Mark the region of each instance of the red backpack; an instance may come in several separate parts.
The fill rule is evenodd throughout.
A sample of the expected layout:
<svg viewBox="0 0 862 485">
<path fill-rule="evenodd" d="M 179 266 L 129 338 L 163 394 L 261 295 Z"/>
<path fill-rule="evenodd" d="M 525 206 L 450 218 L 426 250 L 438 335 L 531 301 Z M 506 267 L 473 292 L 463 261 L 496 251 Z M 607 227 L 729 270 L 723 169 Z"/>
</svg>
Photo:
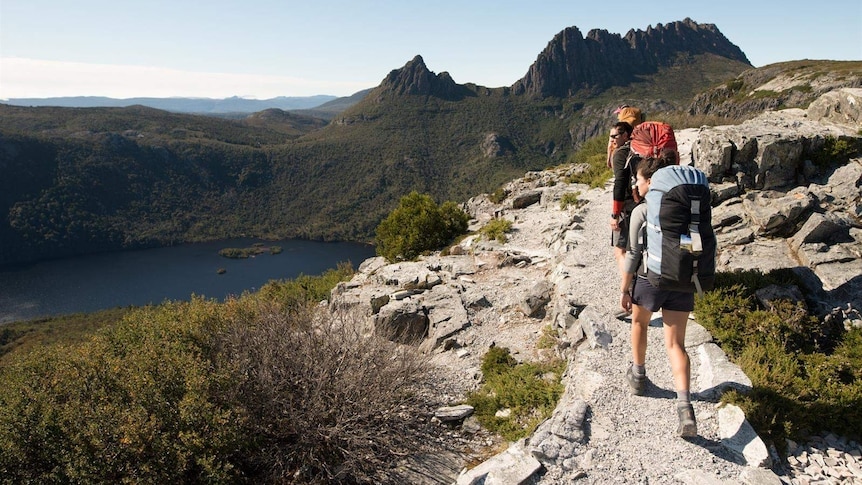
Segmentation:
<svg viewBox="0 0 862 485">
<path fill-rule="evenodd" d="M 677 144 L 673 130 L 669 124 L 658 121 L 645 121 L 634 127 L 630 139 L 630 153 L 626 164 L 631 169 L 631 182 L 633 197 L 636 202 L 640 202 L 640 197 L 635 186 L 637 171 L 637 165 L 640 160 L 652 156 L 658 156 L 663 149 L 672 149 L 675 153 L 675 163 L 679 166 L 680 158 Z"/>
<path fill-rule="evenodd" d="M 669 124 L 657 121 L 647 121 L 637 125 L 633 130 L 631 137 L 631 154 L 640 156 L 640 158 L 645 158 L 651 156 L 658 156 L 662 149 L 666 148 L 676 150 L 676 165 L 680 162 L 677 144 L 673 129 Z"/>
</svg>

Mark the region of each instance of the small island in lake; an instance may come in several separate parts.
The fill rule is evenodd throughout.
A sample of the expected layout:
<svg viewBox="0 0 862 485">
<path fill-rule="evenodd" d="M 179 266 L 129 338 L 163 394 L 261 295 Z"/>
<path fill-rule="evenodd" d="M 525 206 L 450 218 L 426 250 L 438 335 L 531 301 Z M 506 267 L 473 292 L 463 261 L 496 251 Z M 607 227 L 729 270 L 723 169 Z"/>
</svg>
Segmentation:
<svg viewBox="0 0 862 485">
<path fill-rule="evenodd" d="M 225 248 L 219 251 L 219 255 L 227 258 L 236 259 L 244 259 L 268 252 L 270 254 L 280 254 L 283 249 L 279 246 L 266 246 L 262 243 L 256 243 L 251 246 L 253 247 L 241 248 Z"/>
</svg>

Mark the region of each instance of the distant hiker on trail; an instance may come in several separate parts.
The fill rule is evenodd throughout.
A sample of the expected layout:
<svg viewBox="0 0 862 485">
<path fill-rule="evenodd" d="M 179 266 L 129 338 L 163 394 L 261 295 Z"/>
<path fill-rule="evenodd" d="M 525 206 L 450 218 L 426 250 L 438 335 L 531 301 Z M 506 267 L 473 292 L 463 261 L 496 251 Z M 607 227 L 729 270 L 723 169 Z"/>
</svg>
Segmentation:
<svg viewBox="0 0 862 485">
<path fill-rule="evenodd" d="M 653 285 L 646 275 L 645 265 L 641 264 L 649 245 L 656 242 L 645 240 L 648 203 L 637 205 L 630 216 L 628 249 L 624 261 L 621 288 L 621 306 L 623 310 L 632 312 L 631 334 L 632 364 L 626 371 L 626 380 L 634 395 L 642 395 L 645 389 L 646 379 L 645 365 L 648 327 L 653 313 L 661 309 L 666 350 L 670 361 L 674 384 L 677 394 L 678 434 L 683 437 L 693 437 L 697 435 L 697 426 L 690 398 L 690 361 L 685 349 L 685 336 L 687 320 L 694 307 L 694 293 L 661 289 Z M 650 187 L 653 176 L 659 169 L 676 164 L 676 151 L 665 150 L 657 157 L 647 157 L 637 165 L 636 186 L 641 197 L 645 197 Z"/>
<path fill-rule="evenodd" d="M 628 123 L 633 128 L 644 121 L 644 116 L 640 109 L 625 104 L 621 104 L 614 112 L 617 116 L 618 121 Z M 607 149 L 607 164 L 608 168 L 612 168 L 612 155 L 615 149 L 620 145 L 616 143 L 614 139 L 610 137 Z"/>
<path fill-rule="evenodd" d="M 629 140 L 632 132 L 632 126 L 625 122 L 618 122 L 613 127 L 610 134 L 611 140 L 615 141 L 618 147 L 614 151 L 612 158 L 612 164 L 614 176 L 612 213 L 610 223 L 611 233 L 611 241 L 618 270 L 622 275 L 623 263 L 628 245 L 628 216 L 636 205 L 631 192 L 631 183 L 632 175 L 627 162 L 630 154 L 630 144 Z"/>
</svg>

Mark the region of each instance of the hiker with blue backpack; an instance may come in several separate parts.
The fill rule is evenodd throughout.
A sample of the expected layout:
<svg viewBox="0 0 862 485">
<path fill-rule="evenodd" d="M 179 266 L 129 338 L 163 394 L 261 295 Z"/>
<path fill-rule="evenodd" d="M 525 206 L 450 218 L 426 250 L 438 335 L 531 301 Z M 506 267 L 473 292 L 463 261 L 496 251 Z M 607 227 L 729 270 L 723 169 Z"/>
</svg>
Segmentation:
<svg viewBox="0 0 862 485">
<path fill-rule="evenodd" d="M 636 186 L 638 193 L 647 202 L 637 206 L 630 215 L 629 245 L 624 262 L 621 286 L 621 308 L 632 313 L 631 334 L 632 364 L 626 371 L 626 380 L 634 395 L 644 394 L 647 377 L 645 366 L 648 327 L 654 312 L 662 311 L 665 345 L 670 363 L 677 396 L 678 434 L 683 437 L 697 436 L 697 427 L 690 395 L 690 360 L 685 348 L 685 334 L 688 317 L 694 306 L 694 293 L 712 288 L 714 276 L 715 238 L 711 225 L 710 191 L 705 174 L 694 167 L 677 165 L 679 159 L 676 150 L 664 149 L 656 156 L 649 156 L 639 162 L 636 169 Z"/>
</svg>

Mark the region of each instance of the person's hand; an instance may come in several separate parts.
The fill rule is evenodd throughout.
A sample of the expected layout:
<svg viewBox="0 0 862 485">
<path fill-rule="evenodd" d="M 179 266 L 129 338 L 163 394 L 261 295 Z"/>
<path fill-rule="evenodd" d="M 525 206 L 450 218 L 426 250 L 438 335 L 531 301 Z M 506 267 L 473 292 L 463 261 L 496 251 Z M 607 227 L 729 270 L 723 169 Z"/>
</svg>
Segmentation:
<svg viewBox="0 0 862 485">
<path fill-rule="evenodd" d="M 631 313 L 632 309 L 632 305 L 631 296 L 628 292 L 621 293 L 621 299 L 620 303 L 622 309 L 628 313 Z"/>
<path fill-rule="evenodd" d="M 621 229 L 620 228 L 618 218 L 613 217 L 615 218 L 611 218 L 610 225 L 610 226 L 613 231 L 617 231 Z"/>
</svg>

